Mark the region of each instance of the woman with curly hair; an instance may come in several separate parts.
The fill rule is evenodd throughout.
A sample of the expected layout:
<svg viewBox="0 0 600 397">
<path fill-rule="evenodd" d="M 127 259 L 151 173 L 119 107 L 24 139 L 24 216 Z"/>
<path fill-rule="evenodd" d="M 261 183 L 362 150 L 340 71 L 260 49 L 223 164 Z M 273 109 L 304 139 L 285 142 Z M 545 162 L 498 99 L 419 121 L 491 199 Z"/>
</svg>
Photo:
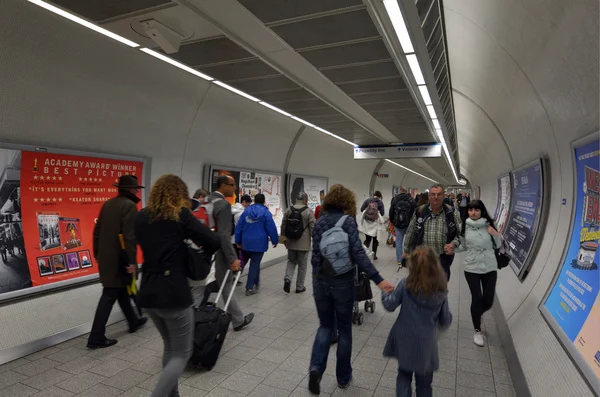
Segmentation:
<svg viewBox="0 0 600 397">
<path fill-rule="evenodd" d="M 139 301 L 141 307 L 147 308 L 149 315 L 159 331 L 164 342 L 163 369 L 151 397 L 179 397 L 178 379 L 184 370 L 192 353 L 194 317 L 192 307 L 192 298 L 188 284 L 186 265 L 187 250 L 184 240 L 189 238 L 198 246 L 203 247 L 204 251 L 211 255 L 220 248 L 220 238 L 193 216 L 190 209 L 191 205 L 186 184 L 176 175 L 163 175 L 154 183 L 147 206 L 137 214 L 135 222 L 135 233 L 144 255 Z"/>
<path fill-rule="evenodd" d="M 320 381 L 326 369 L 330 343 L 334 337 L 336 325 L 338 338 L 336 375 L 339 388 L 347 388 L 352 378 L 351 356 L 352 348 L 352 314 L 355 295 L 355 287 L 356 265 L 360 272 L 365 272 L 382 290 L 390 292 L 394 289 L 393 285 L 383 279 L 372 265 L 367 256 L 359 237 L 358 228 L 355 218 L 357 209 L 355 194 L 340 184 L 332 186 L 324 200 L 321 214 L 313 231 L 312 265 L 313 269 L 313 294 L 320 322 L 313 346 L 310 365 L 309 390 L 314 394 L 320 394 Z M 354 265 L 347 271 L 332 271 L 333 266 L 321 252 L 321 243 L 324 233 L 337 226 L 341 227 L 348 238 L 348 244 L 334 255 L 338 258 L 334 262 L 342 261 Z M 328 237 L 324 243 L 324 248 L 328 243 L 332 235 L 328 233 Z"/>
</svg>

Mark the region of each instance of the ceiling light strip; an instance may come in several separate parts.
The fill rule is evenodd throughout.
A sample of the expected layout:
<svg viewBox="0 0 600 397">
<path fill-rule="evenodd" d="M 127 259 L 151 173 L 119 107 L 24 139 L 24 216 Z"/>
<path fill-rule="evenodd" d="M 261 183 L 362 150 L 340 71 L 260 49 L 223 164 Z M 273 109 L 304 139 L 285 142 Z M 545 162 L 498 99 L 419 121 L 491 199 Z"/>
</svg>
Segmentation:
<svg viewBox="0 0 600 397">
<path fill-rule="evenodd" d="M 55 6 L 45 2 L 41 0 L 28 0 L 29 2 L 45 9 L 60 16 L 70 20 L 89 29 L 106 36 L 133 48 L 139 47 L 139 44 L 125 38 L 109 31 L 94 24 L 82 18 L 61 9 Z"/>
<path fill-rule="evenodd" d="M 415 174 L 423 178 L 431 181 L 435 183 L 437 183 L 438 182 L 434 180 L 419 173 L 400 164 L 388 159 L 386 159 L 386 161 L 397 166 Z"/>
<path fill-rule="evenodd" d="M 250 100 L 254 102 L 260 102 L 260 100 L 244 92 L 226 84 L 215 80 L 213 83 L 222 87 L 245 98 Z"/>
<path fill-rule="evenodd" d="M 409 65 L 414 78 L 418 86 L 419 85 L 423 85 L 425 84 L 425 80 L 420 67 L 418 59 L 416 54 L 409 54 L 411 55 L 406 55 L 406 58 Z"/>
<path fill-rule="evenodd" d="M 384 0 L 383 3 L 397 35 L 404 53 L 413 53 L 414 49 L 411 38 L 406 25 L 397 0 Z"/>
<path fill-rule="evenodd" d="M 142 48 L 139 50 L 147 54 L 163 61 L 179 68 L 189 73 L 201 78 L 205 80 L 212 81 L 215 79 L 194 69 L 177 61 L 155 51 L 147 48 Z"/>
<path fill-rule="evenodd" d="M 262 102 L 261 100 L 260 104 L 283 115 L 292 118 L 290 117 L 294 117 L 292 115 L 270 104 L 266 102 Z"/>
</svg>

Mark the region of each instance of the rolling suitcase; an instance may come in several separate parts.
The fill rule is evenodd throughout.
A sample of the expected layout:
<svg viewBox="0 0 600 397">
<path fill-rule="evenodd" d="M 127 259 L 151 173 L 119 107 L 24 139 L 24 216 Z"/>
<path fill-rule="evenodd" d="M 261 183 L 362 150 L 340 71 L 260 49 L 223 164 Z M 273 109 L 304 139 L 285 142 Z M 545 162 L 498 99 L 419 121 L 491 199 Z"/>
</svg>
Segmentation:
<svg viewBox="0 0 600 397">
<path fill-rule="evenodd" d="M 195 308 L 195 325 L 193 345 L 193 351 L 190 363 L 195 366 L 202 369 L 211 370 L 217 361 L 227 333 L 231 321 L 231 317 L 226 311 L 234 293 L 235 286 L 239 280 L 242 272 L 238 272 L 230 293 L 222 310 L 216 306 L 223 293 L 223 289 L 230 274 L 230 270 L 228 270 L 224 278 L 223 284 L 220 288 L 214 303 L 207 303 Z"/>
</svg>

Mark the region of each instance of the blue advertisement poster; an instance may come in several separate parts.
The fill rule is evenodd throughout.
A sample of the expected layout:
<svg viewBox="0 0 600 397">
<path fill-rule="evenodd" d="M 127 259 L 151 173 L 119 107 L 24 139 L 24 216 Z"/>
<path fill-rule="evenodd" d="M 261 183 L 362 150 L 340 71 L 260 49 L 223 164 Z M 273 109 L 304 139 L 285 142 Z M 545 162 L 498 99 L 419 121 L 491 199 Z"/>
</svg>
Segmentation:
<svg viewBox="0 0 600 397">
<path fill-rule="evenodd" d="M 517 274 L 520 274 L 524 267 L 531 252 L 537 231 L 538 220 L 541 210 L 543 189 L 542 170 L 541 160 L 537 160 L 534 164 L 513 172 L 513 194 L 510 215 L 504 233 L 509 255 L 512 259 L 511 263 Z"/>
<path fill-rule="evenodd" d="M 600 238 L 600 142 L 595 141 L 575 149 L 576 169 L 576 203 L 573 226 L 568 250 L 559 275 L 549 294 L 544 306 L 573 344 L 596 376 L 600 381 L 600 296 L 599 292 L 600 274 L 598 267 L 599 259 L 598 249 Z"/>
</svg>

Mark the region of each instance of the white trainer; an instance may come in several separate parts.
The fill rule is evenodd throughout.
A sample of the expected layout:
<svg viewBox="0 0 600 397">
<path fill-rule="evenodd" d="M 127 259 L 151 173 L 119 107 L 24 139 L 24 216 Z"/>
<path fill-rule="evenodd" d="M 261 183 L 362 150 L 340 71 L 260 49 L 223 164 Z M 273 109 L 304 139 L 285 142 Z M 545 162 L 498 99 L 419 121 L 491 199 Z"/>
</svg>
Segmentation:
<svg viewBox="0 0 600 397">
<path fill-rule="evenodd" d="M 477 329 L 474 335 L 474 343 L 478 346 L 483 347 L 485 344 L 483 334 L 478 330 Z"/>
</svg>

